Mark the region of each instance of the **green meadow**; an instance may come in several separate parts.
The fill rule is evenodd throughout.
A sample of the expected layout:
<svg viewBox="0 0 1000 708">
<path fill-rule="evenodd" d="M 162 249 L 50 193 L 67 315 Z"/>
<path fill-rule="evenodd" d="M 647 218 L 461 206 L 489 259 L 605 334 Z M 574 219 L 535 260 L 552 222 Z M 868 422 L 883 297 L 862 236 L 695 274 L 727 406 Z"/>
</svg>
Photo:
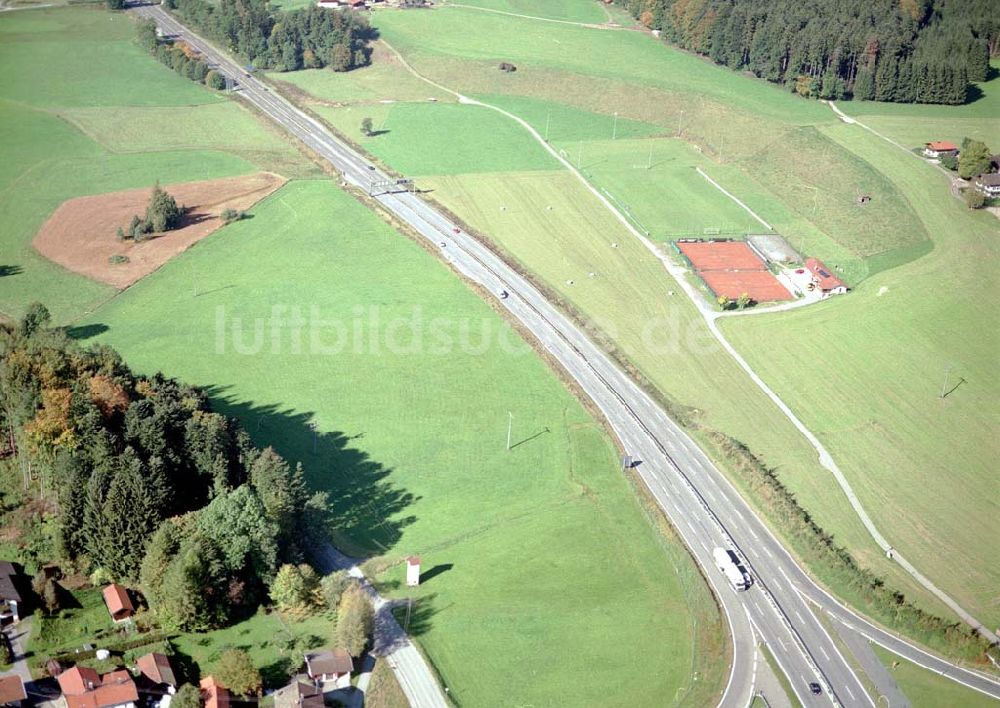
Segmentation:
<svg viewBox="0 0 1000 708">
<path fill-rule="evenodd" d="M 291 145 L 237 104 L 179 77 L 147 55 L 132 40 L 134 29 L 129 17 L 92 6 L 0 13 L 0 60 L 6 69 L 0 77 L 0 153 L 0 221 L 5 225 L 0 237 L 0 314 L 16 318 L 30 300 L 44 300 L 59 323 L 76 318 L 114 295 L 113 288 L 73 275 L 36 254 L 30 241 L 46 218 L 67 198 L 167 183 L 251 173 L 263 168 L 294 176 L 316 173 Z"/>
<path fill-rule="evenodd" d="M 290 460 L 301 460 L 312 487 L 329 491 L 335 516 L 334 540 L 347 552 L 381 556 L 373 565 L 385 590 L 402 596 L 402 556 L 419 553 L 430 577 L 418 590 L 410 627 L 456 699 L 472 704 L 584 702 L 612 680 L 624 705 L 662 705 L 663 697 L 681 694 L 690 705 L 701 705 L 719 686 L 726 667 L 711 656 L 725 650 L 718 616 L 690 559 L 677 544 L 665 541 L 643 515 L 629 483 L 617 472 L 616 453 L 603 431 L 509 327 L 488 306 L 418 246 L 404 239 L 329 182 L 291 182 L 255 208 L 252 219 L 225 228 L 99 309 L 85 322 L 140 370 L 157 370 L 209 388 L 221 409 L 240 418 L 260 444 L 272 444 Z M 506 450 L 508 412 L 513 415 L 512 450 Z"/>
</svg>

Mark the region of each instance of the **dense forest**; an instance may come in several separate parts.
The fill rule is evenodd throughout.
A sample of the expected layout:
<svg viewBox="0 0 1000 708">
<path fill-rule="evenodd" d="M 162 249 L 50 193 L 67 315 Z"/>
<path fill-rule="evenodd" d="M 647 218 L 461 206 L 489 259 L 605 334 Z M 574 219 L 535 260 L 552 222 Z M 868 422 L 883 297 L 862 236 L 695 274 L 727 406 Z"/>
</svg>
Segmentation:
<svg viewBox="0 0 1000 708">
<path fill-rule="evenodd" d="M 346 71 L 370 63 L 370 50 L 368 43 L 377 36 L 365 18 L 352 11 L 331 10 L 312 6 L 288 12 L 273 12 L 266 0 L 222 0 L 216 3 L 205 0 L 167 0 L 165 5 L 177 11 L 183 18 L 231 51 L 243 57 L 256 67 L 290 71 L 306 68 L 328 67 L 336 71 Z"/>
<path fill-rule="evenodd" d="M 160 375 L 141 376 L 132 372 L 113 349 L 103 346 L 84 348 L 57 329 L 48 328 L 48 311 L 36 303 L 18 324 L 0 329 L 0 449 L 6 494 L 19 490 L 18 508 L 38 513 L 29 525 L 43 529 L 31 550 L 37 563 L 53 561 L 91 575 L 95 582 L 117 581 L 143 590 L 158 626 L 181 629 L 203 629 L 224 624 L 265 602 L 283 564 L 301 564 L 315 531 L 326 526 L 326 495 L 308 493 L 300 467 L 292 467 L 270 448 L 259 450 L 235 421 L 212 411 L 205 395 L 198 389 Z"/>
<path fill-rule="evenodd" d="M 1000 55 L 1000 14 L 995 0 L 617 0 L 647 27 L 660 31 L 666 40 L 737 70 L 745 70 L 769 81 L 783 83 L 802 95 L 837 99 L 850 97 L 881 101 L 962 104 L 975 94 L 969 84 L 987 79 L 990 58 Z"/>
</svg>

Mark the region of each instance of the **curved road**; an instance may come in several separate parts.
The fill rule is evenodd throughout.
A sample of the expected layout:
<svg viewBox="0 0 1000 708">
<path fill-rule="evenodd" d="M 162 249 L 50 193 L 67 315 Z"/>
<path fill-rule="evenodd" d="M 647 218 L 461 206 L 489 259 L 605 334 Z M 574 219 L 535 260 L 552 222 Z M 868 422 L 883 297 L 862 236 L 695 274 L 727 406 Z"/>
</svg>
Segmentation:
<svg viewBox="0 0 1000 708">
<path fill-rule="evenodd" d="M 870 639 L 907 658 L 1000 699 L 1000 684 L 984 676 L 952 665 L 901 640 L 864 620 L 816 586 L 715 466 L 665 412 L 531 284 L 477 240 L 455 229 L 449 219 L 416 196 L 406 192 L 376 195 L 377 201 L 440 249 L 441 255 L 456 271 L 494 293 L 505 289 L 510 296 L 500 301 L 559 363 L 601 410 L 626 451 L 638 462 L 636 469 L 710 581 L 729 623 L 733 640 L 733 663 L 729 680 L 718 704 L 726 706 L 747 706 L 753 695 L 753 665 L 756 640 L 767 643 L 799 699 L 806 704 L 874 705 L 849 664 L 809 606 L 814 603 L 841 622 L 860 629 Z M 206 56 L 210 63 L 237 82 L 237 94 L 333 165 L 348 183 L 367 190 L 372 180 L 390 179 L 318 123 L 256 79 L 246 76 L 238 64 L 193 33 L 158 6 L 139 6 L 134 12 L 155 21 L 167 34 L 181 37 Z M 431 674 L 418 652 L 412 652 L 409 662 L 395 661 L 402 685 L 421 685 L 423 696 L 409 696 L 414 705 L 436 705 L 443 700 Z M 732 590 L 714 568 L 711 553 L 715 546 L 729 546 L 737 552 L 755 582 L 745 593 Z M 809 696 L 808 683 L 820 683 L 824 696 Z"/>
</svg>

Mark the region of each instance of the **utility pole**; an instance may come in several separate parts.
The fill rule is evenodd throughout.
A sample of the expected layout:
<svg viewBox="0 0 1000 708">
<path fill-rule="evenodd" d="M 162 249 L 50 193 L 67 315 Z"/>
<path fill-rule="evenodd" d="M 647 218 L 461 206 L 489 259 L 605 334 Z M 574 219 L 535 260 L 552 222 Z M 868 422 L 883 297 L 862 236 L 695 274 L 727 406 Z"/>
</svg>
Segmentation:
<svg viewBox="0 0 1000 708">
<path fill-rule="evenodd" d="M 614 114 L 613 129 L 613 134 L 612 139 L 615 140 L 616 138 L 617 130 L 618 114 L 617 110 Z"/>
<path fill-rule="evenodd" d="M 509 419 L 508 420 L 507 442 L 507 446 L 506 448 L 508 452 L 511 448 L 512 423 L 512 413 L 508 412 Z"/>
<path fill-rule="evenodd" d="M 683 109 L 680 112 L 678 120 L 678 125 L 677 134 L 678 138 L 681 134 L 681 126 L 684 112 Z"/>
<path fill-rule="evenodd" d="M 946 395 L 947 388 L 949 380 L 949 376 L 952 365 L 948 364 L 945 370 L 945 374 L 940 396 L 939 397 L 943 399 Z"/>
<path fill-rule="evenodd" d="M 582 139 L 579 143 L 578 154 L 578 162 L 577 166 L 579 170 L 582 168 Z"/>
<path fill-rule="evenodd" d="M 653 144 L 651 141 L 650 143 L 647 162 L 647 170 L 651 169 L 652 159 Z"/>
<path fill-rule="evenodd" d="M 551 113 L 551 109 L 549 109 L 547 113 L 545 132 L 545 141 L 548 142 L 549 138 L 549 133 Z"/>
</svg>

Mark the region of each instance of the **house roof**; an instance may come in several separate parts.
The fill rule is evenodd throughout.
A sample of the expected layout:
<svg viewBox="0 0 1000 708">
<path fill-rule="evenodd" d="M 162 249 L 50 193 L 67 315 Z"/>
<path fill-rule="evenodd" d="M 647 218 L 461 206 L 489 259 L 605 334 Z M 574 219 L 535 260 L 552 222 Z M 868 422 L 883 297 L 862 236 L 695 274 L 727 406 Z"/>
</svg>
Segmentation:
<svg viewBox="0 0 1000 708">
<path fill-rule="evenodd" d="M 0 676 L 0 704 L 7 704 L 26 699 L 26 692 L 24 686 L 23 681 L 19 675 L 13 674 L 12 675 Z"/>
<path fill-rule="evenodd" d="M 95 670 L 82 667 L 75 667 L 59 675 L 58 680 L 68 708 L 105 708 L 137 701 L 138 697 L 137 688 L 128 671 L 120 670 L 99 676 Z"/>
<path fill-rule="evenodd" d="M 306 653 L 305 658 L 308 674 L 313 678 L 325 674 L 343 674 L 353 672 L 353 660 L 348 652 L 342 647 L 327 651 Z"/>
<path fill-rule="evenodd" d="M 75 666 L 58 675 L 57 680 L 63 694 L 70 695 L 79 695 L 95 688 L 101 683 L 101 679 L 97 671 L 86 667 Z"/>
<path fill-rule="evenodd" d="M 945 151 L 958 150 L 958 146 L 948 141 L 934 141 L 926 143 L 926 147 L 932 150 L 939 151 Z"/>
<path fill-rule="evenodd" d="M 230 701 L 230 696 L 229 691 L 212 676 L 207 676 L 200 681 L 201 695 L 204 702 L 205 708 L 228 708 Z"/>
<path fill-rule="evenodd" d="M 14 581 L 14 577 L 19 573 L 16 565 L 9 561 L 0 561 L 0 600 L 21 602 L 22 598 Z"/>
<path fill-rule="evenodd" d="M 275 708 L 323 708 L 324 700 L 322 692 L 314 686 L 297 679 L 292 683 L 277 690 L 273 695 Z"/>
<path fill-rule="evenodd" d="M 817 280 L 821 290 L 825 291 L 844 286 L 844 283 L 838 278 L 832 274 L 822 262 L 814 258 L 808 258 L 805 264 L 812 274 L 815 280 Z"/>
<path fill-rule="evenodd" d="M 976 183 L 984 186 L 1000 186 L 1000 173 L 980 174 L 975 180 Z"/>
<path fill-rule="evenodd" d="M 154 683 L 159 684 L 164 684 L 176 687 L 177 683 L 172 667 L 167 656 L 160 653 L 153 652 L 139 657 L 137 661 L 137 665 L 140 672 L 147 678 Z"/>
<path fill-rule="evenodd" d="M 103 593 L 104 599 L 111 615 L 116 615 L 123 611 L 134 612 L 134 608 L 128 595 L 127 591 L 123 586 L 114 583 L 104 588 Z"/>
</svg>

